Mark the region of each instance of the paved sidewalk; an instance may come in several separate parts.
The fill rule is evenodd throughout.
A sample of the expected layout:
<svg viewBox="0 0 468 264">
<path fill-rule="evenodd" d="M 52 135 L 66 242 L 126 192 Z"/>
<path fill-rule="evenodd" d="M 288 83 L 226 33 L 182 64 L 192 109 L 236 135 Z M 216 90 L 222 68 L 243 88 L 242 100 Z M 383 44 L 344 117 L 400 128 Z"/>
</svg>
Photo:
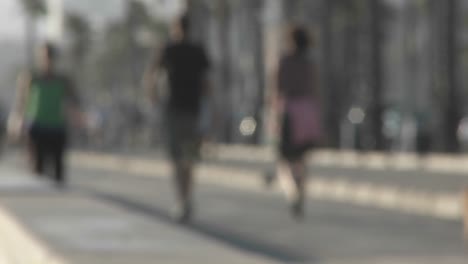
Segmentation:
<svg viewBox="0 0 468 264">
<path fill-rule="evenodd" d="M 449 221 L 414 215 L 362 207 L 354 207 L 346 204 L 324 202 L 319 198 L 310 201 L 308 211 L 313 215 L 300 225 L 289 219 L 282 197 L 275 192 L 266 191 L 252 175 L 237 178 L 239 171 L 227 170 L 223 167 L 210 166 L 203 168 L 200 175 L 203 180 L 196 190 L 200 200 L 199 214 L 193 227 L 185 228 L 168 222 L 167 210 L 173 195 L 168 175 L 167 162 L 154 160 L 150 163 L 141 160 L 99 159 L 88 156 L 89 168 L 72 168 L 71 189 L 65 192 L 54 191 L 47 183 L 29 178 L 26 174 L 0 163 L 0 208 L 0 234 L 9 229 L 10 235 L 0 237 L 0 247 L 4 252 L 2 257 L 0 249 L 0 263 L 15 264 L 44 264 L 173 263 L 231 263 L 382 264 L 398 263 L 407 264 L 462 264 L 466 259 L 466 252 L 459 231 L 460 221 Z M 110 166 L 104 170 L 94 167 L 98 164 Z M 337 197 L 343 197 L 343 191 L 337 191 Z"/>
<path fill-rule="evenodd" d="M 195 234 L 179 226 L 147 219 L 116 207 L 73 189 L 63 192 L 52 189 L 47 183 L 28 178 L 13 169 L 0 165 L 0 230 L 2 234 L 0 238 L 0 264 L 61 264 L 68 263 L 85 264 L 130 263 L 134 264 L 159 263 L 211 263 L 215 262 L 231 264 L 238 263 L 273 263 L 266 259 L 220 245 L 214 241 Z"/>
<path fill-rule="evenodd" d="M 466 258 L 460 257 L 451 257 L 435 256 L 430 257 L 410 257 L 406 258 L 390 257 L 375 258 L 354 260 L 339 260 L 327 262 L 322 264 L 464 264 L 467 262 Z"/>
<path fill-rule="evenodd" d="M 382 175 L 389 179 L 379 181 L 380 177 L 373 174 L 368 177 L 363 177 L 360 172 L 354 175 L 350 171 L 343 175 L 317 174 L 321 172 L 314 171 L 308 183 L 308 193 L 311 198 L 390 210 L 402 211 L 408 213 L 425 215 L 437 218 L 452 220 L 462 219 L 464 209 L 462 195 L 463 185 L 459 185 L 459 179 L 451 180 L 436 175 L 438 179 L 451 183 L 456 188 L 446 188 L 433 181 L 433 185 L 425 183 L 425 176 L 418 175 L 412 181 L 410 177 L 399 177 L 399 175 Z M 147 177 L 166 177 L 172 173 L 169 165 L 163 158 L 144 158 L 137 156 L 130 156 L 90 153 L 75 153 L 71 160 L 75 166 L 83 168 L 125 172 L 129 175 L 137 175 Z M 213 184 L 241 190 L 248 190 L 257 191 L 263 186 L 264 166 L 230 166 L 222 163 L 218 164 L 209 161 L 198 168 L 197 178 L 207 184 Z M 277 191 L 279 186 L 274 186 Z M 468 179 L 462 176 L 462 180 Z"/>
</svg>

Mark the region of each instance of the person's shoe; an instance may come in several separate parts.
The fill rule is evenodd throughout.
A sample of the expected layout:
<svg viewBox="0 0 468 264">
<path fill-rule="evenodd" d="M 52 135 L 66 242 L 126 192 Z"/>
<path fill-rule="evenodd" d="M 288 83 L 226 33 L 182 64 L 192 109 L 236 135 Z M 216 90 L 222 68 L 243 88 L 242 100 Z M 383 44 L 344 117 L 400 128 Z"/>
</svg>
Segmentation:
<svg viewBox="0 0 468 264">
<path fill-rule="evenodd" d="M 193 214 L 193 210 L 192 206 L 188 203 L 187 204 L 180 206 L 176 208 L 173 213 L 173 217 L 174 221 L 180 224 L 188 224 L 192 219 Z"/>
<path fill-rule="evenodd" d="M 265 173 L 263 177 L 264 183 L 266 188 L 271 188 L 273 185 L 276 179 L 276 176 L 274 172 L 269 171 Z"/>
<path fill-rule="evenodd" d="M 66 191 L 68 189 L 68 185 L 66 181 L 64 180 L 56 180 L 55 183 L 55 188 L 60 191 Z"/>
<path fill-rule="evenodd" d="M 304 205 L 304 201 L 301 199 L 297 199 L 296 201 L 292 202 L 291 207 L 291 214 L 293 218 L 299 221 L 302 221 L 305 217 Z"/>
</svg>

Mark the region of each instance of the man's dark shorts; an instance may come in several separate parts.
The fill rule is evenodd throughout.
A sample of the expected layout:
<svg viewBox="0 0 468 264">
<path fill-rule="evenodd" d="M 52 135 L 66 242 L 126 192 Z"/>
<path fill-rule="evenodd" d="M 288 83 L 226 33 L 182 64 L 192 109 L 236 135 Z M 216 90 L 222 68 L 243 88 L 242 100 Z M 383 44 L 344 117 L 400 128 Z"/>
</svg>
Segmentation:
<svg viewBox="0 0 468 264">
<path fill-rule="evenodd" d="M 186 113 L 182 112 L 168 111 L 166 115 L 167 132 L 168 146 L 169 153 L 173 161 L 194 162 L 199 159 L 200 155 L 201 137 L 199 122 L 199 118 L 197 114 Z"/>
</svg>

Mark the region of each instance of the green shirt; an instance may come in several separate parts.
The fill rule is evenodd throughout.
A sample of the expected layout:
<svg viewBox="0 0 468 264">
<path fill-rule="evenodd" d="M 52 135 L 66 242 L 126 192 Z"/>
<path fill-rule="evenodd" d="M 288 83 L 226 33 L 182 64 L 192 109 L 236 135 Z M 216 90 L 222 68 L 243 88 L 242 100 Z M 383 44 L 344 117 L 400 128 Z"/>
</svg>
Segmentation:
<svg viewBox="0 0 468 264">
<path fill-rule="evenodd" d="M 66 126 L 66 104 L 71 94 L 71 86 L 69 81 L 65 78 L 53 75 L 51 76 L 44 76 L 34 77 L 31 82 L 27 103 L 27 107 L 26 116 L 29 121 L 35 124 L 51 128 L 60 128 Z"/>
</svg>

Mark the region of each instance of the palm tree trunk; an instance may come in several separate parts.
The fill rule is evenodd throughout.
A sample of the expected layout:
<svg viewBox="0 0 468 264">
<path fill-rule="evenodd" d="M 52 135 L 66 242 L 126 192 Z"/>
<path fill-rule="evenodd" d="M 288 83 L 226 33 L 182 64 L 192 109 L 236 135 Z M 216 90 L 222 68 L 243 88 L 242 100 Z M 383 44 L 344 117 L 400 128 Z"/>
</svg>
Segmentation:
<svg viewBox="0 0 468 264">
<path fill-rule="evenodd" d="M 447 9 L 446 12 L 447 22 L 446 20 L 447 43 L 446 59 L 447 63 L 447 71 L 448 101 L 446 112 L 446 118 L 447 122 L 446 126 L 447 130 L 446 132 L 447 140 L 447 150 L 450 152 L 459 152 L 459 146 L 457 138 L 458 123 L 460 118 L 457 86 L 458 79 L 457 72 L 458 69 L 457 52 L 457 0 L 446 0 Z"/>
<path fill-rule="evenodd" d="M 232 104 L 231 100 L 225 96 L 231 93 L 230 89 L 232 81 L 231 62 L 232 58 L 231 57 L 230 29 L 231 11 L 229 2 L 226 0 L 222 0 L 220 4 L 220 25 L 218 34 L 220 43 L 221 53 L 223 57 L 221 63 L 222 67 L 221 74 L 221 80 L 223 87 L 224 91 L 224 96 L 221 100 L 224 106 L 221 114 L 221 118 L 220 122 L 224 132 L 222 137 L 225 142 L 231 142 L 233 137 L 232 128 L 231 129 Z"/>
<path fill-rule="evenodd" d="M 370 0 L 371 24 L 371 53 L 372 57 L 371 66 L 371 82 L 373 103 L 371 108 L 372 118 L 372 126 L 376 150 L 383 150 L 384 146 L 384 140 L 382 130 L 383 125 L 382 118 L 383 111 L 382 92 L 382 60 L 381 25 L 381 5 L 380 0 Z"/>
<path fill-rule="evenodd" d="M 323 46 L 322 47 L 322 52 L 323 56 L 321 57 L 323 70 L 322 86 L 324 87 L 323 92 L 324 96 L 326 128 L 329 135 L 328 141 L 329 147 L 337 148 L 339 145 L 339 119 L 337 110 L 334 103 L 336 97 L 332 64 L 332 59 L 333 53 L 332 44 L 333 32 L 332 25 L 333 1 L 329 0 L 322 0 L 322 14 L 321 21 Z"/>
<path fill-rule="evenodd" d="M 34 67 L 34 52 L 36 44 L 36 27 L 34 19 L 30 16 L 26 16 L 25 27 L 25 53 L 26 57 L 25 60 L 26 66 L 28 70 L 32 70 Z"/>
</svg>

